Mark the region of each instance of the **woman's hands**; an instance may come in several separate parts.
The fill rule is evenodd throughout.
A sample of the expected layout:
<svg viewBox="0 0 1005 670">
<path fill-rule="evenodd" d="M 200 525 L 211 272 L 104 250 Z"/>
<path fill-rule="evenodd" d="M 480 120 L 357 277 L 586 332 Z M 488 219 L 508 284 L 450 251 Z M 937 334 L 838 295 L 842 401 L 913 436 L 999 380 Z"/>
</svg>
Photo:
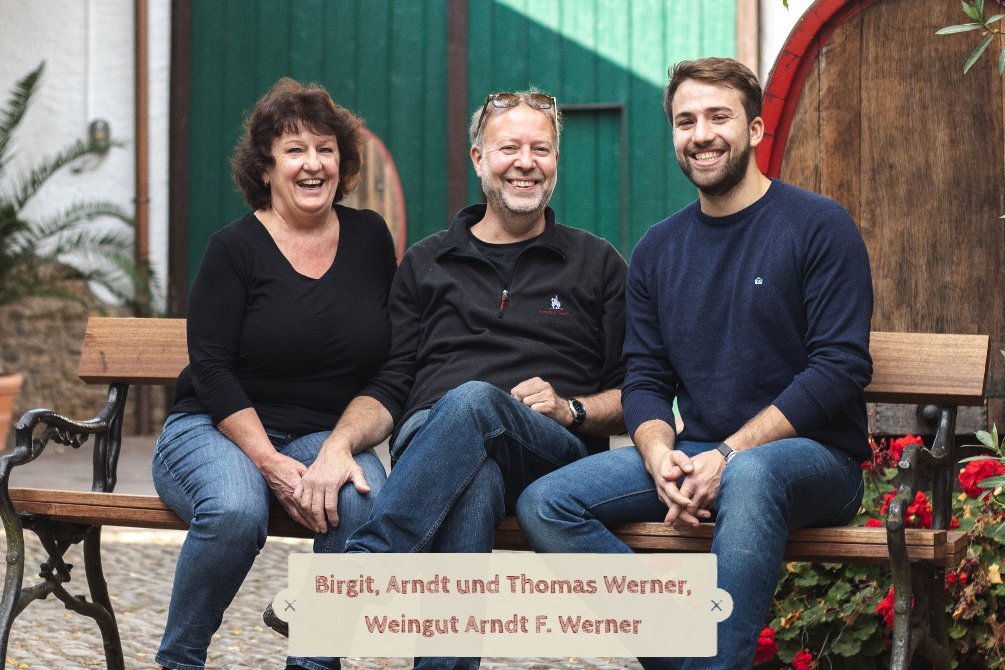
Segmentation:
<svg viewBox="0 0 1005 670">
<path fill-rule="evenodd" d="M 363 494 L 370 490 L 361 470 L 346 448 L 347 462 L 338 451 L 330 448 L 334 435 L 326 440 L 315 463 L 309 468 L 302 463 L 277 451 L 268 436 L 255 410 L 247 407 L 227 417 L 217 425 L 221 432 L 245 452 L 262 475 L 274 495 L 293 520 L 314 532 L 325 532 L 328 527 L 325 517 L 326 510 L 333 526 L 338 524 L 337 503 L 338 489 L 351 478 L 358 489 Z M 303 485 L 304 477 L 308 477 L 307 486 Z"/>
<path fill-rule="evenodd" d="M 315 462 L 309 468 L 296 460 L 275 451 L 262 462 L 259 469 L 276 498 L 294 520 L 315 533 L 327 532 L 329 524 L 336 528 L 339 524 L 338 503 L 339 490 L 350 480 L 360 494 L 365 494 L 371 490 L 362 469 L 348 451 L 331 444 L 330 438 L 323 445 Z"/>
<path fill-rule="evenodd" d="M 323 443 L 316 460 L 303 474 L 293 494 L 300 511 L 309 521 L 303 525 L 316 532 L 325 532 L 329 523 L 335 528 L 339 525 L 338 502 L 339 491 L 350 480 L 360 494 L 369 493 L 371 489 L 360 466 L 356 462 L 348 445 L 343 443 L 334 432 Z"/>
<path fill-rule="evenodd" d="M 316 532 L 324 532 L 325 526 L 318 530 L 313 520 L 300 504 L 295 492 L 307 470 L 307 466 L 294 459 L 273 450 L 271 454 L 267 455 L 261 462 L 256 464 L 267 484 L 279 502 L 294 521 Z"/>
</svg>

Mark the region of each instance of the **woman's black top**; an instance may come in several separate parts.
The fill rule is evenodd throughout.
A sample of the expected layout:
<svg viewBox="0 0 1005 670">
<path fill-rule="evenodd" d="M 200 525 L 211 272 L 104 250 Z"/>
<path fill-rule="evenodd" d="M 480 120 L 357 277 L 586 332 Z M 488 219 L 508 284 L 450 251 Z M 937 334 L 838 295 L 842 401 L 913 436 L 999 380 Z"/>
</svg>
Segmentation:
<svg viewBox="0 0 1005 670">
<path fill-rule="evenodd" d="M 384 220 L 375 212 L 335 206 L 340 222 L 339 246 L 333 264 L 321 278 L 313 279 L 298 273 L 282 253 L 262 223 L 251 212 L 213 234 L 190 292 L 187 320 L 190 365 L 181 372 L 176 385 L 173 412 L 208 413 L 215 424 L 239 410 L 254 407 L 266 429 L 297 435 L 332 429 L 345 407 L 385 360 L 390 340 L 387 298 L 395 267 L 394 246 Z"/>
</svg>

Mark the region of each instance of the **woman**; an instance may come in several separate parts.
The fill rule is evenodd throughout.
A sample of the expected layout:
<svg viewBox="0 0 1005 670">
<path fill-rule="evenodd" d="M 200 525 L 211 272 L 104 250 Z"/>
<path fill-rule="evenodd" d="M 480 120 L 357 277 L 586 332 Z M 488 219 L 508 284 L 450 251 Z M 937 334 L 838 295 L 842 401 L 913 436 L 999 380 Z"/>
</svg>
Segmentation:
<svg viewBox="0 0 1005 670">
<path fill-rule="evenodd" d="M 395 267 L 393 243 L 381 216 L 334 204 L 352 190 L 361 168 L 361 120 L 334 103 L 324 88 L 283 78 L 254 105 L 231 161 L 235 182 L 253 210 L 213 235 L 190 293 L 188 309 L 189 365 L 178 378 L 175 401 L 153 455 L 153 475 L 157 493 L 191 526 L 178 559 L 165 634 L 155 660 L 164 667 L 181 670 L 203 668 L 210 640 L 266 539 L 269 503 L 277 499 L 295 520 L 316 532 L 315 552 L 341 551 L 346 538 L 368 517 L 371 499 L 383 484 L 386 472 L 371 449 L 354 455 L 325 440 L 344 408 L 384 360 L 390 339 L 386 298 Z M 297 487 L 304 476 L 329 483 L 328 500 L 301 503 Z M 339 667 L 335 659 L 288 659 L 289 667 L 320 668 Z"/>
</svg>

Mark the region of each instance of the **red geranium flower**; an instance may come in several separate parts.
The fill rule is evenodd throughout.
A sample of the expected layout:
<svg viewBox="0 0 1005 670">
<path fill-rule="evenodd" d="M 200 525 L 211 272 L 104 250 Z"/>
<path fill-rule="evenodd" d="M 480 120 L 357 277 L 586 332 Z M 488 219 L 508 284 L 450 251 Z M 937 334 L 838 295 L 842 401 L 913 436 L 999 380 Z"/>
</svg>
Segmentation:
<svg viewBox="0 0 1005 670">
<path fill-rule="evenodd" d="M 920 436 L 912 435 L 907 435 L 900 438 L 892 439 L 889 444 L 890 457 L 893 463 L 899 462 L 905 447 L 912 444 L 923 445 L 923 441 Z"/>
<path fill-rule="evenodd" d="M 888 629 L 892 630 L 894 621 L 894 588 L 892 585 L 887 594 L 878 604 L 875 611 L 883 618 L 887 625 Z M 915 601 L 912 598 L 912 608 Z"/>
<path fill-rule="evenodd" d="M 908 506 L 907 511 L 907 521 L 910 526 L 917 528 L 932 528 L 932 507 L 923 491 L 918 491 L 913 504 Z"/>
<path fill-rule="evenodd" d="M 760 633 L 758 638 L 757 647 L 754 658 L 754 663 L 757 664 L 765 662 L 774 658 L 777 653 L 778 649 L 775 639 L 775 633 L 773 629 L 769 627 L 764 627 Z"/>
<path fill-rule="evenodd" d="M 873 437 L 869 435 L 868 443 L 871 450 L 871 454 L 870 458 L 861 463 L 861 469 L 871 471 L 876 470 L 880 454 L 880 449 Z"/>
<path fill-rule="evenodd" d="M 793 661 L 792 666 L 793 670 L 809 670 L 813 667 L 812 664 L 813 657 L 810 651 L 804 650 L 800 650 L 796 655 Z"/>
<path fill-rule="evenodd" d="M 883 527 L 883 522 L 878 519 L 870 519 L 865 522 L 865 527 Z"/>
<path fill-rule="evenodd" d="M 913 503 L 909 505 L 906 511 L 906 520 L 909 527 L 920 528 L 932 528 L 932 509 L 931 505 L 923 491 L 917 491 Z M 884 501 L 879 513 L 884 515 L 887 513 L 890 503 L 896 494 L 896 491 L 884 495 Z"/>
<path fill-rule="evenodd" d="M 875 611 L 881 616 L 886 623 L 888 628 L 892 630 L 894 618 L 894 588 L 891 586 L 886 596 L 878 604 Z"/>
<path fill-rule="evenodd" d="M 978 498 L 985 489 L 978 484 L 989 477 L 1005 474 L 1005 464 L 995 459 L 969 461 L 959 475 L 959 480 L 963 490 L 970 498 Z"/>
<path fill-rule="evenodd" d="M 888 512 L 889 505 L 896 494 L 896 489 L 894 491 L 883 495 L 883 503 L 880 509 L 880 514 L 884 515 Z"/>
<path fill-rule="evenodd" d="M 872 453 L 871 458 L 861 464 L 862 469 L 868 471 L 880 471 L 888 468 L 895 467 L 900 458 L 904 445 L 916 443 L 912 440 L 919 440 L 921 439 L 910 435 L 908 438 L 900 438 L 897 442 L 898 446 L 894 450 L 892 447 L 892 442 L 884 438 L 877 443 L 874 439 L 870 437 L 869 444 Z"/>
<path fill-rule="evenodd" d="M 945 582 L 947 588 L 954 584 L 958 583 L 962 586 L 966 586 L 969 580 L 969 574 L 961 569 L 960 571 L 950 571 L 946 573 Z"/>
</svg>

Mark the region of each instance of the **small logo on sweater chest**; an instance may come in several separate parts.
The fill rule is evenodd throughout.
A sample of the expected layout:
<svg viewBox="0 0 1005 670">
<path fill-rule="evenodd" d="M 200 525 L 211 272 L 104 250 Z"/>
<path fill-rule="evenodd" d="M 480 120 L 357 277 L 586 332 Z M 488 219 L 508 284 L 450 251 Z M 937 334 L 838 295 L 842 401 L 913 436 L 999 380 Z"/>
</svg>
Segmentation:
<svg viewBox="0 0 1005 670">
<path fill-rule="evenodd" d="M 754 284 L 757 285 L 761 285 L 764 283 L 762 277 L 758 276 L 754 278 Z"/>
</svg>

